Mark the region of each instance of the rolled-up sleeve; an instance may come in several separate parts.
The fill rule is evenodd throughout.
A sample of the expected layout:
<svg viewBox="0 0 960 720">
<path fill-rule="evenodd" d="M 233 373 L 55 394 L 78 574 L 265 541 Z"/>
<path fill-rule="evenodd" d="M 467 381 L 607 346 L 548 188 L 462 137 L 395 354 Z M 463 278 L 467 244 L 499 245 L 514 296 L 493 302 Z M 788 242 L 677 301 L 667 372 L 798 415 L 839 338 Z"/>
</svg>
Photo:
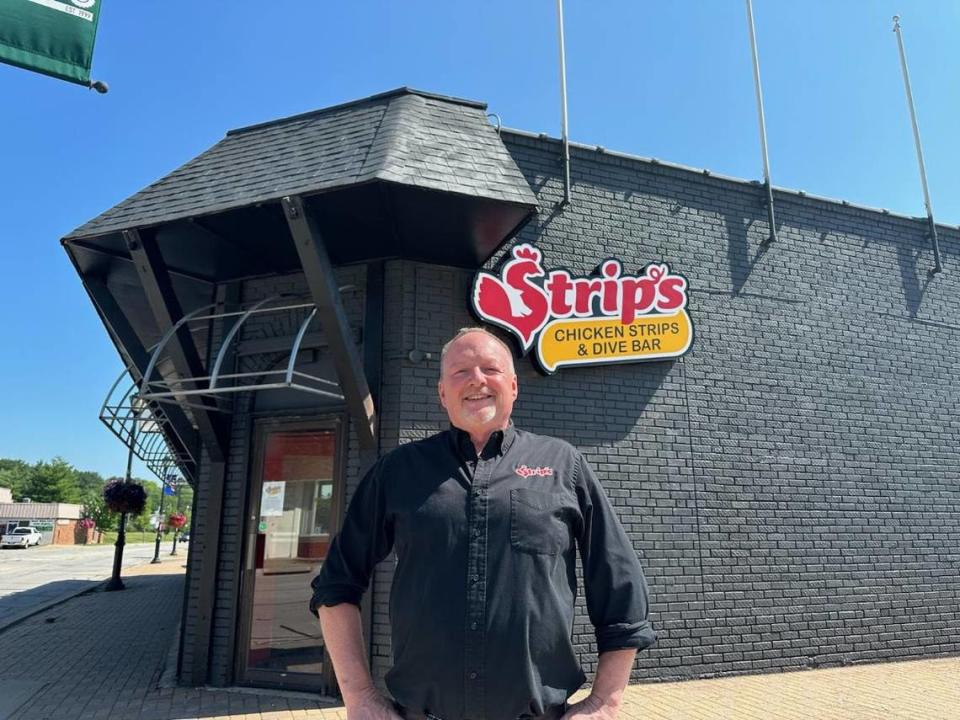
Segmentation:
<svg viewBox="0 0 960 720">
<path fill-rule="evenodd" d="M 598 652 L 628 648 L 642 649 L 653 644 L 657 638 L 649 620 L 648 589 L 639 558 L 592 469 L 584 458 L 579 456 L 576 477 L 576 489 L 583 519 L 578 540 L 583 568 L 586 601 L 589 617 L 594 627 Z"/>
<path fill-rule="evenodd" d="M 384 493 L 385 460 L 381 459 L 362 479 L 349 504 L 342 528 L 331 544 L 326 558 L 319 573 L 311 583 L 313 593 L 310 603 L 310 613 L 317 614 L 318 607 L 350 603 L 359 607 L 363 593 L 367 590 L 372 573 L 376 565 L 388 555 L 393 546 L 393 531 L 386 515 Z"/>
</svg>

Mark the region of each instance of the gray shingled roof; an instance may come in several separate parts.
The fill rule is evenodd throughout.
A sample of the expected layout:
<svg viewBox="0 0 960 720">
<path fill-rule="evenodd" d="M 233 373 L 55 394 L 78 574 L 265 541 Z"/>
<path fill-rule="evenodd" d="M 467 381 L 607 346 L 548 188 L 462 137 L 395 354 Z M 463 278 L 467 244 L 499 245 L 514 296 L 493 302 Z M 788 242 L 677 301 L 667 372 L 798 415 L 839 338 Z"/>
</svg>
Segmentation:
<svg viewBox="0 0 960 720">
<path fill-rule="evenodd" d="M 307 195 L 341 187 L 379 180 L 536 207 L 536 200 L 524 178 L 485 115 L 486 105 L 401 88 L 384 94 L 327 109 L 231 131 L 219 143 L 170 174 L 73 231 L 67 238 L 99 236 L 126 228 L 146 226 L 215 213 L 295 194 Z"/>
</svg>

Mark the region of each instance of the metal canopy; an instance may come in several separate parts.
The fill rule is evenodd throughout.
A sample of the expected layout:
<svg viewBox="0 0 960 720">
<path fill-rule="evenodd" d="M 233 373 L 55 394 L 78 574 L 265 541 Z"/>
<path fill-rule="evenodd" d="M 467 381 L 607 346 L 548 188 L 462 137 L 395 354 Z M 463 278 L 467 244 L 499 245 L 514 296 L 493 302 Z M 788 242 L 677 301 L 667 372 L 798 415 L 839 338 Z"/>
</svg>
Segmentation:
<svg viewBox="0 0 960 720">
<path fill-rule="evenodd" d="M 192 484 L 195 480 L 191 469 L 196 466 L 196 459 L 187 450 L 180 450 L 167 438 L 174 430 L 163 408 L 140 397 L 138 391 L 138 385 L 133 379 L 132 373 L 125 369 L 119 376 L 108 392 L 100 411 L 99 418 L 135 456 L 145 463 L 149 470 L 162 481 L 171 467 L 175 467 Z"/>
<path fill-rule="evenodd" d="M 217 411 L 229 411 L 231 407 L 224 396 L 236 393 L 288 389 L 325 396 L 342 402 L 344 398 L 337 383 L 298 369 L 298 360 L 309 330 L 316 325 L 317 309 L 312 302 L 297 302 L 286 296 L 274 296 L 237 311 L 217 311 L 215 304 L 204 306 L 183 317 L 169 329 L 154 349 L 138 389 L 138 395 L 142 400 L 162 403 L 173 402 L 186 406 L 201 407 L 198 398 L 213 400 Z M 285 359 L 281 368 L 248 372 L 230 371 L 225 366 L 225 361 L 235 349 L 245 326 L 252 318 L 284 316 L 283 326 L 294 325 L 296 333 L 282 339 L 290 349 L 284 351 Z M 197 375 L 165 377 L 157 373 L 158 366 L 169 352 L 171 342 L 177 333 L 192 326 L 224 321 L 225 334 L 208 373 Z"/>
</svg>

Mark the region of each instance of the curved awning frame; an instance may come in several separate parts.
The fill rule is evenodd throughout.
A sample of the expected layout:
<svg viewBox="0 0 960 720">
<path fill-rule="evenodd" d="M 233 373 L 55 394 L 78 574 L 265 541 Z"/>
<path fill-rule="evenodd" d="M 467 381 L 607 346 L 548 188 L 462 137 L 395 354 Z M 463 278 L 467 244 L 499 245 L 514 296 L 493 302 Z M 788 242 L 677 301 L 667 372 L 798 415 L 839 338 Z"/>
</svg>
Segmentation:
<svg viewBox="0 0 960 720">
<path fill-rule="evenodd" d="M 161 407 L 140 397 L 137 384 L 133 380 L 129 371 L 125 369 L 111 387 L 101 407 L 99 418 L 130 451 L 143 462 L 162 482 L 171 467 L 176 467 L 184 477 L 192 478 L 188 468 L 196 466 L 196 458 L 187 450 L 178 451 L 170 436 L 174 431 Z"/>
<path fill-rule="evenodd" d="M 342 402 L 344 398 L 338 383 L 297 369 L 297 362 L 307 334 L 317 316 L 317 307 L 311 302 L 292 302 L 289 296 L 277 295 L 260 301 L 245 309 L 225 312 L 209 312 L 216 304 L 203 306 L 184 316 L 167 331 L 154 349 L 138 390 L 139 397 L 146 401 L 169 402 L 190 405 L 190 397 L 201 396 L 217 399 L 226 394 L 288 389 L 325 396 Z M 235 349 L 243 327 L 253 316 L 287 313 L 298 317 L 297 332 L 289 338 L 291 343 L 285 366 L 281 369 L 246 372 L 223 372 L 227 359 Z M 157 370 L 169 343 L 180 329 L 195 323 L 226 322 L 236 318 L 225 333 L 209 374 L 192 377 L 163 378 Z M 228 410 L 226 406 L 218 403 L 217 410 Z"/>
</svg>

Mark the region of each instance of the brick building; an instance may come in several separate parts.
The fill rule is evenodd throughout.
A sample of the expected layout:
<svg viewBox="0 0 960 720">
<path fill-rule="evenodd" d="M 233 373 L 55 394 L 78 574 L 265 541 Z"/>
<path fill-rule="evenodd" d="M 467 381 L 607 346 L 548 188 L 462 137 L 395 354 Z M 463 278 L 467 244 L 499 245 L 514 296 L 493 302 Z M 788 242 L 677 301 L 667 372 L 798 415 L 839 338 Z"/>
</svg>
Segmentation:
<svg viewBox="0 0 960 720">
<path fill-rule="evenodd" d="M 16 502 L 0 502 L 0 532 L 7 533 L 20 526 L 32 526 L 42 533 L 42 544 L 68 545 L 86 542 L 87 532 L 78 526 L 82 508 L 78 504 L 59 503 Z"/>
<path fill-rule="evenodd" d="M 404 89 L 324 110 L 232 132 L 214 148 L 65 237 L 64 245 L 145 400 L 152 405 L 197 492 L 178 669 L 183 684 L 249 684 L 332 691 L 332 678 L 316 623 L 305 610 L 309 586 L 362 472 L 380 453 L 446 427 L 435 393 L 439 347 L 461 326 L 474 323 L 469 304 L 478 269 L 493 271 L 523 242 L 539 248 L 545 266 L 588 277 L 603 259 L 614 257 L 634 276 L 655 260 L 684 276 L 696 337 L 686 355 L 654 361 L 565 367 L 547 375 L 521 358 L 517 425 L 570 440 L 592 460 L 647 570 L 659 643 L 636 661 L 634 681 L 759 672 L 960 653 L 960 507 L 958 413 L 958 230 L 939 228 L 946 273 L 928 275 L 932 260 L 923 220 L 777 188 L 778 239 L 770 243 L 764 191 L 758 184 L 579 144 L 571 146 L 571 202 L 565 205 L 559 140 L 489 125 L 482 104 Z M 373 674 L 380 680 L 390 663 L 388 602 L 393 564 L 388 558 L 377 570 L 363 613 Z M 582 608 L 575 632 L 587 673 L 595 669 L 591 629 Z"/>
</svg>

